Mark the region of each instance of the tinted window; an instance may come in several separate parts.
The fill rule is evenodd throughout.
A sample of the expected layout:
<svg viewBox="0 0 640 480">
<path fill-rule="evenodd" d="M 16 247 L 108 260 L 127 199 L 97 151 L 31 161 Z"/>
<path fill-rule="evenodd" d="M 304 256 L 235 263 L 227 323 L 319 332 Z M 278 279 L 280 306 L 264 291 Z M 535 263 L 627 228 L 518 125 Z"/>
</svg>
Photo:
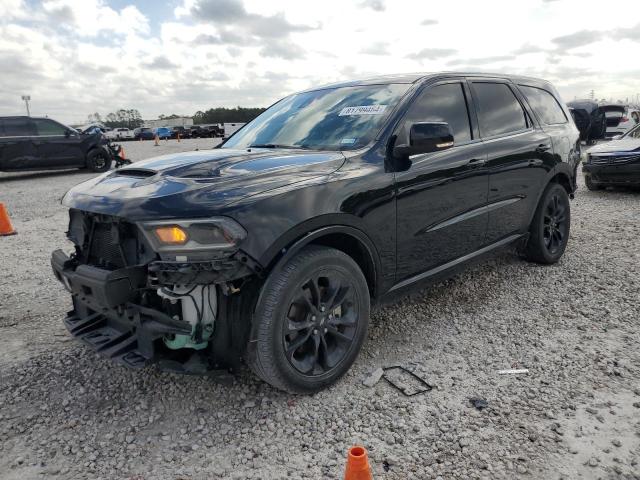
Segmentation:
<svg viewBox="0 0 640 480">
<path fill-rule="evenodd" d="M 408 134 L 411 124 L 421 122 L 445 122 L 449 124 L 456 144 L 463 143 L 471 140 L 471 131 L 468 112 L 462 84 L 458 83 L 453 83 L 434 86 L 424 91 L 413 103 L 410 107 L 404 122 L 404 139 Z"/>
<path fill-rule="evenodd" d="M 520 86 L 521 89 L 530 105 L 536 113 L 545 124 L 560 124 L 567 123 L 567 119 L 562 109 L 552 94 L 545 90 L 533 87 L 525 86 Z"/>
<path fill-rule="evenodd" d="M 61 136 L 65 134 L 65 128 L 59 124 L 50 120 L 42 119 L 33 119 L 32 122 L 34 123 L 36 130 L 38 136 Z"/>
<path fill-rule="evenodd" d="M 478 118 L 481 132 L 484 137 L 499 135 L 526 129 L 527 125 L 525 113 L 513 92 L 507 84 L 491 83 L 473 83 L 473 87 L 477 101 L 478 107 Z"/>
<path fill-rule="evenodd" d="M 20 136 L 27 136 L 31 135 L 31 133 L 27 119 L 18 118 L 14 119 L 10 118 L 7 118 L 0 120 L 0 123 L 3 128 L 0 128 L 0 135 L 7 137 Z"/>
</svg>

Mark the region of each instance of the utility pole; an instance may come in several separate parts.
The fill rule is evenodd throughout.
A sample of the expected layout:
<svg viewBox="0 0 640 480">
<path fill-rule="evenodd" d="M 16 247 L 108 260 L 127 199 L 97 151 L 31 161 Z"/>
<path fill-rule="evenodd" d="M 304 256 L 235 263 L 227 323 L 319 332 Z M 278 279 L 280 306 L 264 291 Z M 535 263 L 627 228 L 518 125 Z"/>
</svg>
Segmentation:
<svg viewBox="0 0 640 480">
<path fill-rule="evenodd" d="M 594 92 L 593 88 L 590 92 L 590 99 L 593 100 L 594 98 Z"/>
<path fill-rule="evenodd" d="M 27 116 L 30 116 L 29 102 L 31 99 L 30 95 L 22 95 L 22 100 L 25 101 L 27 113 Z"/>
</svg>

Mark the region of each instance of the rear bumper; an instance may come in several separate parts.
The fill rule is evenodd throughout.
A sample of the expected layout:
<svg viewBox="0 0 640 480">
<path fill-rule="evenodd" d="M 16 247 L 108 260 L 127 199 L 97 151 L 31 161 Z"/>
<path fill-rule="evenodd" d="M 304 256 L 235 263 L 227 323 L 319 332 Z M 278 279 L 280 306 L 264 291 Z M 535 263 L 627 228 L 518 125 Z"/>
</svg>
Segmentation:
<svg viewBox="0 0 640 480">
<path fill-rule="evenodd" d="M 67 315 L 64 322 L 69 332 L 97 352 L 129 368 L 139 368 L 156 359 L 159 340 L 166 334 L 190 335 L 192 331 L 191 325 L 185 322 L 176 320 L 159 311 L 132 303 L 136 290 L 147 279 L 143 267 L 126 268 L 113 271 L 108 271 L 85 265 L 76 266 L 62 250 L 56 250 L 52 256 L 51 262 L 54 273 L 58 279 L 72 295 L 74 307 Z"/>
<path fill-rule="evenodd" d="M 591 180 L 595 183 L 603 183 L 615 185 L 633 185 L 640 184 L 640 163 L 636 162 L 632 163 L 619 165 L 595 165 L 587 163 L 583 164 L 583 173 L 590 176 Z"/>
</svg>

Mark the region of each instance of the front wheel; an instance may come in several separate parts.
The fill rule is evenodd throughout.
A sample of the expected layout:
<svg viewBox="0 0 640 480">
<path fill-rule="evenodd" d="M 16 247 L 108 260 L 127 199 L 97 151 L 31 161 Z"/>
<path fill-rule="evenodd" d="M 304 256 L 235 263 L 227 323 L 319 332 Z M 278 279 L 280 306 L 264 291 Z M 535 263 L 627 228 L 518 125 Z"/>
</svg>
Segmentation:
<svg viewBox="0 0 640 480">
<path fill-rule="evenodd" d="M 343 252 L 331 248 L 316 246 L 308 246 L 271 275 L 265 283 L 255 310 L 255 343 L 248 351 L 248 364 L 255 374 L 275 387 L 293 393 L 310 393 L 318 391 L 333 383 L 346 373 L 355 360 L 365 338 L 369 321 L 370 299 L 365 277 L 355 261 Z"/>
<path fill-rule="evenodd" d="M 108 171 L 111 166 L 112 160 L 110 156 L 107 152 L 100 148 L 95 149 L 90 151 L 87 156 L 87 168 L 93 172 L 99 173 L 103 172 Z"/>
<path fill-rule="evenodd" d="M 566 248 L 570 229 L 570 204 L 568 194 L 562 185 L 555 183 L 551 183 L 546 188 L 541 198 L 530 227 L 530 236 L 527 243 L 525 254 L 528 260 L 544 264 L 556 263 L 562 256 Z"/>
</svg>

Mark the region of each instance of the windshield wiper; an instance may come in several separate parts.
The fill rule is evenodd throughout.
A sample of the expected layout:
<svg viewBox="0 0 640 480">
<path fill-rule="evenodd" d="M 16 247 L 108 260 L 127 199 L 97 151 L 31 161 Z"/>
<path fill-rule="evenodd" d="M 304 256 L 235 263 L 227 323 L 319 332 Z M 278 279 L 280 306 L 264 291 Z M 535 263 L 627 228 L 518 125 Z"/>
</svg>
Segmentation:
<svg viewBox="0 0 640 480">
<path fill-rule="evenodd" d="M 310 148 L 306 146 L 291 145 L 277 144 L 269 143 L 267 144 L 253 144 L 248 147 L 249 148 L 264 148 L 279 149 L 277 148 L 286 149 L 310 149 Z"/>
<path fill-rule="evenodd" d="M 289 145 L 277 144 L 269 143 L 267 144 L 253 144 L 249 145 L 249 148 L 270 148 L 274 149 L 277 148 L 293 148 L 293 147 Z"/>
</svg>

